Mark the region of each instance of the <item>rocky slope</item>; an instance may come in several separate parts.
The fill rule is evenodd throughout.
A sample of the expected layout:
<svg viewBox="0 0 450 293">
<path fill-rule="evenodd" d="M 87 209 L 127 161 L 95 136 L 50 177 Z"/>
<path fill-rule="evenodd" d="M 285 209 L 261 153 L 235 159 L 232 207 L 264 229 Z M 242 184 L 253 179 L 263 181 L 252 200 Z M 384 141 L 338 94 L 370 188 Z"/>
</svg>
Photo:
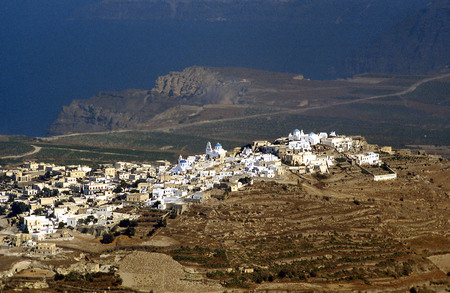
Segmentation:
<svg viewBox="0 0 450 293">
<path fill-rule="evenodd" d="M 158 121 L 169 117 L 158 115 L 177 105 L 192 106 L 199 106 L 211 104 L 236 104 L 246 91 L 245 84 L 219 74 L 211 69 L 200 67 L 190 67 L 181 72 L 172 72 L 167 75 L 158 78 L 152 90 L 146 90 L 130 89 L 119 92 L 101 92 L 87 100 L 74 100 L 70 106 L 65 106 L 57 119 L 50 127 L 49 134 L 53 135 L 78 132 L 89 132 L 124 129 L 137 129 L 148 124 L 156 116 Z M 178 118 L 184 118 L 184 108 L 177 107 L 176 110 L 181 113 Z M 187 107 L 188 112 L 197 108 Z"/>
<path fill-rule="evenodd" d="M 450 42 L 450 2 L 443 0 L 438 0 L 428 4 L 425 8 L 395 25 L 392 29 L 382 34 L 364 47 L 356 51 L 352 57 L 347 59 L 346 64 L 348 74 L 353 74 L 367 72 L 402 73 L 411 74 L 418 74 L 450 64 L 450 51 L 447 49 Z"/>
</svg>

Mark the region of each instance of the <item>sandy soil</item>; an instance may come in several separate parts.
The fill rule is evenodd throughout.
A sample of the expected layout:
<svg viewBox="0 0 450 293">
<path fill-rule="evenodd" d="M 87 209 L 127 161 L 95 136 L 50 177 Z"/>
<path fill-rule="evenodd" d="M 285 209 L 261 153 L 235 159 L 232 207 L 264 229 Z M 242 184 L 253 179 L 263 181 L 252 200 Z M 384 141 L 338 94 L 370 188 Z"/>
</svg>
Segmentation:
<svg viewBox="0 0 450 293">
<path fill-rule="evenodd" d="M 436 255 L 428 257 L 429 260 L 434 264 L 441 270 L 445 273 L 450 272 L 450 253 L 448 254 L 440 255 Z"/>
<path fill-rule="evenodd" d="M 73 233 L 74 237 L 72 240 L 62 241 L 55 242 L 57 246 L 62 248 L 78 250 L 88 252 L 100 253 L 104 251 L 112 248 L 116 245 L 115 240 L 113 243 L 105 245 L 100 243 L 99 238 L 95 238 L 93 235 L 80 233 L 74 230 Z"/>
<path fill-rule="evenodd" d="M 181 243 L 171 237 L 156 235 L 150 240 L 142 243 L 141 245 L 144 246 L 149 246 L 164 247 L 175 246 L 180 244 Z"/>
<path fill-rule="evenodd" d="M 16 277 L 31 278 L 52 278 L 55 274 L 55 273 L 49 270 L 36 268 L 31 268 L 33 269 L 27 269 L 22 271 L 15 275 Z"/>
</svg>

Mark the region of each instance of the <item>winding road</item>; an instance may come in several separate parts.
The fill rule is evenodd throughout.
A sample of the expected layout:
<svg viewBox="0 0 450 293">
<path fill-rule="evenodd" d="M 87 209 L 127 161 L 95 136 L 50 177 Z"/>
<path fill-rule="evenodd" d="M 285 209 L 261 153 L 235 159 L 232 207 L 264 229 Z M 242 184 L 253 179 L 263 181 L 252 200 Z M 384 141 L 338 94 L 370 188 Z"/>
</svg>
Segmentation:
<svg viewBox="0 0 450 293">
<path fill-rule="evenodd" d="M 266 117 L 283 114 L 294 114 L 303 113 L 311 110 L 322 109 L 332 107 L 357 103 L 372 100 L 395 96 L 405 95 L 414 91 L 421 85 L 431 81 L 450 77 L 450 73 L 447 73 L 423 79 L 415 83 L 406 89 L 399 92 L 381 95 L 376 95 L 358 99 L 336 103 L 318 106 L 314 106 L 297 109 L 293 109 L 250 115 L 243 117 L 226 118 L 213 120 L 206 120 L 195 122 L 178 125 L 168 126 L 143 130 L 130 129 L 122 130 L 114 130 L 98 132 L 74 133 L 40 138 L 47 141 L 51 141 L 66 137 L 70 137 L 75 136 L 91 134 L 105 134 L 127 132 L 151 132 L 160 131 L 165 132 L 188 127 L 220 122 L 237 121 L 252 118 Z"/>
<path fill-rule="evenodd" d="M 23 154 L 17 155 L 12 155 L 8 156 L 0 157 L 0 159 L 12 159 L 21 158 L 23 157 L 32 155 L 37 153 L 43 148 L 38 146 L 32 145 L 31 145 L 34 149 L 31 151 Z"/>
</svg>

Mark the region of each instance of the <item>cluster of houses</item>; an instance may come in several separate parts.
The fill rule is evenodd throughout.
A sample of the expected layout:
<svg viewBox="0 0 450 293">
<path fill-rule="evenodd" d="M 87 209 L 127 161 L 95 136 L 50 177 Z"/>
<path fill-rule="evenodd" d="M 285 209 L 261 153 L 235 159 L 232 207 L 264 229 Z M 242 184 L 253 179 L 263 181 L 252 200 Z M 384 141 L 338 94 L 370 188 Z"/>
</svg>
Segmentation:
<svg viewBox="0 0 450 293">
<path fill-rule="evenodd" d="M 314 172 L 328 173 L 330 168 L 335 165 L 335 155 L 346 156 L 351 160 L 355 160 L 355 164 L 362 165 L 367 164 L 372 165 L 381 164 L 378 154 L 371 152 L 364 152 L 368 145 L 362 137 L 351 137 L 343 135 L 337 135 L 334 131 L 329 133 L 321 132 L 317 134 L 313 132 L 306 134 L 301 130 L 296 129 L 286 137 L 279 138 L 273 144 L 265 141 L 259 142 L 255 142 L 264 152 L 273 154 L 280 158 L 286 165 L 294 166 L 298 173 L 316 173 Z"/>
<path fill-rule="evenodd" d="M 15 169 L 0 170 L 0 175 L 10 179 L 8 184 L 3 182 L 0 188 L 0 205 L 8 206 L 13 202 L 22 202 L 30 208 L 23 216 L 23 230 L 34 238 L 39 240 L 56 232 L 58 228 L 85 225 L 111 226 L 123 219 L 134 219 L 134 215 L 118 212 L 120 208 L 137 204 L 162 209 L 173 209 L 179 212 L 184 211 L 190 203 L 198 203 L 208 198 L 210 192 L 214 187 L 225 188 L 230 191 L 236 191 L 248 184 L 252 184 L 255 177 L 272 178 L 283 175 L 287 169 L 294 167 L 304 173 L 325 172 L 333 165 L 335 154 L 347 153 L 360 164 L 381 164 L 377 153 L 358 153 L 362 148 L 362 140 L 332 133 L 328 134 L 324 132 L 307 134 L 297 129 L 285 137 L 279 138 L 274 142 L 256 141 L 251 145 L 228 152 L 218 142 L 214 147 L 208 142 L 204 153 L 183 158 L 181 154 L 175 165 L 165 161 L 158 161 L 152 164 L 140 164 L 125 162 L 118 162 L 113 165 L 104 165 L 98 169 L 93 169 L 87 166 L 57 166 L 53 164 L 27 162 Z"/>
</svg>

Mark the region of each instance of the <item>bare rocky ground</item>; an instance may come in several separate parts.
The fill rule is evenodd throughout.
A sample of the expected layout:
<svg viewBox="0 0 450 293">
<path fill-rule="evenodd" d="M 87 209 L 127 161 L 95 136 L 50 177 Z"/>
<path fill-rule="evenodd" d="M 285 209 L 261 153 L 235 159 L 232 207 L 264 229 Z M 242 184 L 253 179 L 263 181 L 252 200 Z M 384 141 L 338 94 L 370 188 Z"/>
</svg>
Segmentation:
<svg viewBox="0 0 450 293">
<path fill-rule="evenodd" d="M 166 226 L 149 235 L 154 217 L 146 211 L 133 238 L 122 236 L 106 246 L 93 237 L 75 233 L 73 241 L 56 243 L 63 251 L 52 257 L 22 256 L 13 251 L 0 255 L 1 271 L 12 272 L 11 276 L 3 276 L 4 292 L 21 289 L 25 292 L 102 292 L 109 289 L 119 292 L 221 292 L 225 291 L 300 292 L 404 292 L 414 288 L 423 292 L 442 292 L 449 289 L 450 220 L 449 161 L 433 156 L 418 155 L 400 156 L 396 155 L 381 158 L 398 172 L 399 178 L 393 181 L 376 182 L 357 167 L 341 162 L 326 176 L 302 176 L 291 173 L 273 180 L 261 180 L 239 192 L 230 194 L 218 189 L 212 194 L 221 199 L 213 198 L 205 203 L 192 206 L 188 212 L 174 219 L 168 219 Z M 54 281 L 56 273 L 71 274 L 79 281 Z"/>
</svg>

